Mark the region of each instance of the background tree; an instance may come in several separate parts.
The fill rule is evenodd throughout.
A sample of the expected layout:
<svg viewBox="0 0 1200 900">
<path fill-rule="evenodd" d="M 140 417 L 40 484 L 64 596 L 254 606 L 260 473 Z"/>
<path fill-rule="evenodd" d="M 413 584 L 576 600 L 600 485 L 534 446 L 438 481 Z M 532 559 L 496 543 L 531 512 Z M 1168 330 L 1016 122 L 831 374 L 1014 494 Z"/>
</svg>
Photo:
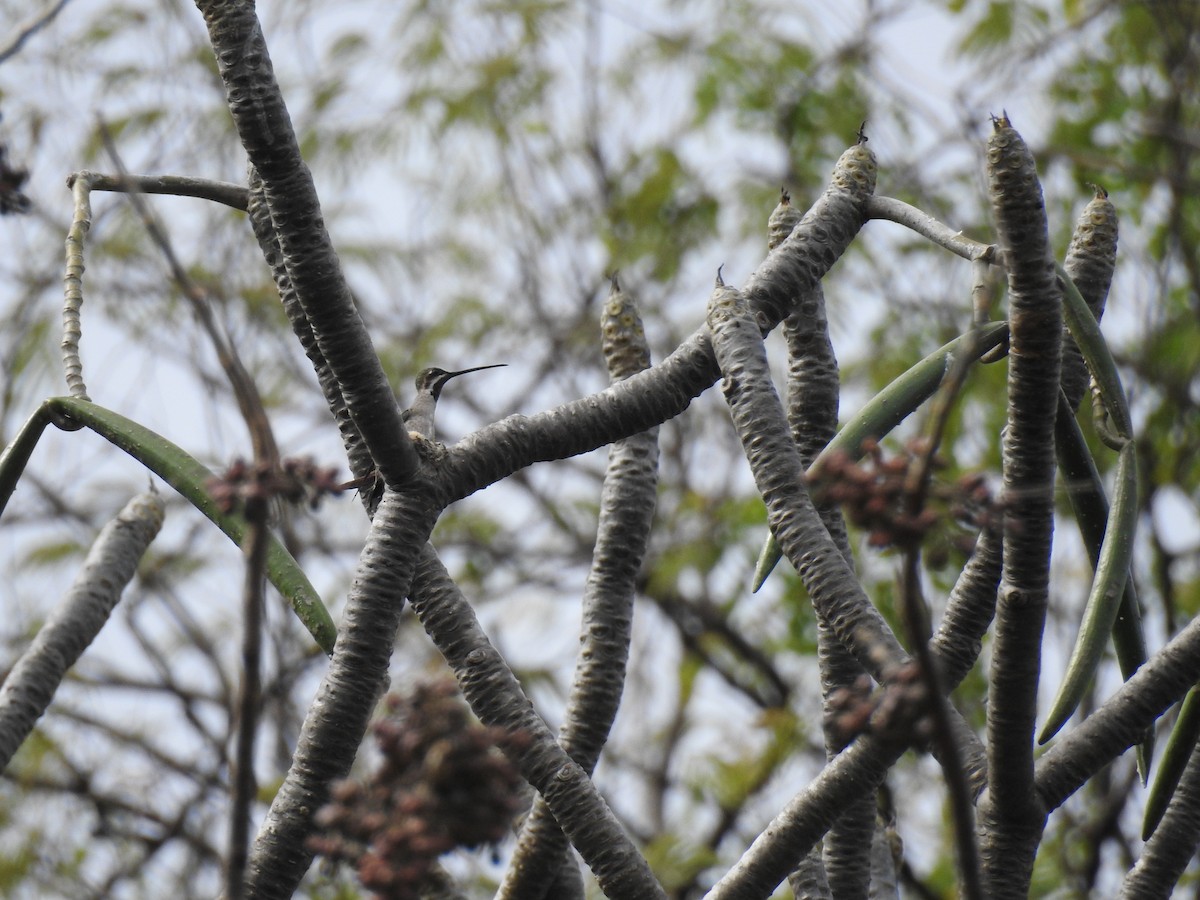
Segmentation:
<svg viewBox="0 0 1200 900">
<path fill-rule="evenodd" d="M 992 233 L 979 170 L 989 111 L 1011 110 L 1040 165 L 1055 254 L 1061 259 L 1090 181 L 1103 184 L 1121 215 L 1121 256 L 1105 328 L 1131 393 L 1141 477 L 1137 580 L 1153 650 L 1194 613 L 1196 469 L 1190 450 L 1196 316 L 1196 16 L 1193 4 L 868 4 L 851 12 L 750 3 L 655 8 L 511 4 L 264 9 L 264 32 L 335 244 L 380 358 L 403 403 L 417 369 L 509 361 L 510 369 L 447 388 L 440 424 L 450 442 L 483 422 L 547 409 L 605 386 L 595 328 L 613 270 L 639 303 L 655 360 L 665 356 L 699 325 L 716 266 L 740 286 L 763 258 L 763 223 L 784 183 L 799 211 L 809 208 L 864 117 L 881 164 L 880 191 L 909 201 L 983 241 Z M 766 519 L 721 399 L 711 391 L 662 427 L 656 522 L 639 584 L 628 689 L 597 779 L 672 896 L 700 895 L 823 763 L 817 625 L 797 576 L 782 565 L 756 596 L 746 588 Z M 38 896 L 213 894 L 222 870 L 238 681 L 241 577 L 237 551 L 167 491 L 167 522 L 115 616 L 6 773 L 6 889 Z M 188 173 L 245 184 L 244 160 L 199 16 L 186 4 L 76 4 L 39 27 L 19 3 L 2 20 L 22 23 L 0 51 L 0 101 L 10 170 L 29 169 L 30 216 L 6 218 L 3 420 L 7 438 L 46 395 L 61 392 L 56 356 L 60 255 L 72 204 L 59 179 L 80 167 L 113 172 L 97 114 L 131 171 Z M 125 198 L 96 195 L 87 253 L 84 355 L 96 400 L 174 439 L 216 469 L 249 452 L 235 391 L 214 343 L 233 348 L 261 395 L 283 454 L 343 458 L 322 397 L 279 312 L 276 287 L 241 213 L 193 199 L 147 198 L 189 280 L 171 279 L 169 261 Z M 593 454 L 524 470 L 442 515 L 433 543 L 549 722 L 562 721 L 605 459 Z M 842 370 L 843 417 L 899 372 L 970 325 L 970 268 L 893 227 L 871 224 L 826 283 L 829 321 Z M 38 629 L 97 531 L 144 483 L 144 470 L 88 433 L 46 436 L 4 517 L 11 596 L 9 660 Z M 1034 888 L 1108 892 L 1137 856 L 1136 774 L 1129 753 L 1051 817 L 1033 875 Z M 295 618 L 269 601 L 258 770 L 266 802 L 286 767 L 325 662 Z M 889 774 L 884 795 L 908 848 L 900 874 L 913 891 L 948 892 L 955 883 L 949 834 L 929 793 L 931 762 L 910 755 Z M 282 535 L 340 621 L 368 523 L 355 504 L 337 500 L 286 520 Z M 947 483 L 966 470 L 1001 471 L 997 437 L 1005 417 L 1002 365 L 975 372 L 946 423 Z M 1086 558 L 1060 526 L 1042 678 L 1047 703 L 1075 634 L 1088 573 Z M 955 108 L 935 108 L 898 73 L 889 45 L 915 23 L 953 29 L 963 54 L 944 63 Z M 898 632 L 895 555 L 880 555 L 852 525 L 849 542 L 862 586 Z M 444 667 L 415 620 L 404 613 L 391 674 L 398 686 Z M 952 547 L 924 571 L 935 620 L 964 560 Z M 957 705 L 982 732 L 986 668 L 975 668 L 957 693 Z M 465 886 L 500 877 L 486 857 L 464 857 L 450 866 Z M 315 895 L 341 890 L 314 873 L 304 889 Z M 1115 666 L 1098 683 L 1096 703 L 1116 686 Z M 782 375 L 783 345 L 769 341 Z M 917 416 L 897 442 L 923 428 Z"/>
</svg>

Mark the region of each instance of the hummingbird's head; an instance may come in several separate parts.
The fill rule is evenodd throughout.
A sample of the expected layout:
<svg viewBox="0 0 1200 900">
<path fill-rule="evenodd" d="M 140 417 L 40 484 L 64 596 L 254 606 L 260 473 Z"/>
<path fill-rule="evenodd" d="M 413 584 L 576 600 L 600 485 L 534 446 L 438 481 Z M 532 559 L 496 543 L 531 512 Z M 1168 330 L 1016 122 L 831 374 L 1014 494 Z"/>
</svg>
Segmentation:
<svg viewBox="0 0 1200 900">
<path fill-rule="evenodd" d="M 419 372 L 415 380 L 415 386 L 418 393 L 429 392 L 436 401 L 439 397 L 442 390 L 449 380 L 460 375 L 481 370 L 505 366 L 507 364 L 494 364 L 453 371 L 449 371 L 436 367 L 425 368 Z"/>
</svg>

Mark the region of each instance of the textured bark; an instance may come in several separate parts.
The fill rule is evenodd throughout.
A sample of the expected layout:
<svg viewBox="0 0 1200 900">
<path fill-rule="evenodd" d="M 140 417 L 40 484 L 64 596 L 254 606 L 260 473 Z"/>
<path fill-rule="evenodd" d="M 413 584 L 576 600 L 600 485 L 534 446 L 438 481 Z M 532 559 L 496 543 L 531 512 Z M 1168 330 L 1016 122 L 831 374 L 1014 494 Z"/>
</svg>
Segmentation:
<svg viewBox="0 0 1200 900">
<path fill-rule="evenodd" d="M 821 853 L 814 849 L 805 856 L 792 874 L 788 876 L 788 883 L 793 893 L 794 900 L 834 900 L 824 873 Z"/>
<path fill-rule="evenodd" d="M 635 581 L 647 548 L 657 494 L 658 431 L 654 429 L 613 444 L 601 496 L 599 519 L 591 569 L 584 592 L 580 652 L 558 744 L 589 774 L 593 771 L 620 704 L 631 637 Z M 577 867 L 564 835 L 551 815 L 544 798 L 538 796 L 525 822 L 497 897 L 530 900 L 545 897 L 555 877 L 561 881 L 548 896 L 565 899 L 561 882 L 575 869 L 574 885 L 579 891 Z M 650 366 L 649 349 L 636 306 L 615 280 L 602 317 L 603 346 L 611 380 L 616 382 Z"/>
<path fill-rule="evenodd" d="M 417 471 L 417 455 L 401 422 L 399 409 L 352 297 L 326 229 L 312 176 L 303 159 L 274 72 L 253 3 L 248 0 L 198 0 L 226 90 L 227 104 L 249 161 L 262 183 L 262 193 L 277 239 L 282 263 L 323 356 L 336 377 L 344 401 L 386 484 L 396 487 L 403 484 Z"/>
<path fill-rule="evenodd" d="M 819 284 L 796 300 L 795 308 L 783 321 L 783 333 L 788 350 L 787 419 L 803 464 L 806 470 L 837 432 L 840 389 L 838 365 L 829 334 L 823 291 Z M 833 894 L 840 898 L 866 897 L 871 877 L 867 852 L 875 819 L 875 800 L 868 794 L 853 803 L 825 837 L 823 873 Z M 837 636 L 830 623 L 818 615 L 818 654 L 825 719 L 824 727 L 827 758 L 831 758 L 844 747 L 832 728 L 829 700 L 835 692 L 852 684 L 863 671 Z M 768 250 L 772 250 L 785 240 L 802 218 L 785 191 L 768 221 Z M 819 517 L 848 564 L 854 565 L 843 517 L 836 505 L 817 506 Z"/>
<path fill-rule="evenodd" d="M 729 871 L 707 894 L 705 900 L 763 900 L 794 870 L 799 860 L 807 854 L 849 803 L 867 792 L 873 791 L 883 780 L 888 770 L 904 751 L 904 746 L 886 743 L 871 735 L 861 737 L 825 766 L 805 790 L 786 805 Z"/>
<path fill-rule="evenodd" d="M 795 310 L 784 320 L 783 331 L 788 352 L 787 418 L 805 470 L 837 432 L 840 391 L 838 363 L 829 335 L 823 292 L 819 286 L 797 299 Z M 866 898 L 870 884 L 870 862 L 868 854 L 875 825 L 877 803 L 869 793 L 851 804 L 828 832 L 823 845 L 824 867 L 830 890 L 840 900 Z M 818 615 L 818 655 L 825 720 L 824 725 L 827 759 L 842 751 L 844 745 L 832 723 L 830 697 L 853 684 L 863 670 L 838 637 L 830 621 Z M 848 566 L 854 563 L 842 513 L 835 505 L 819 505 L 816 512 Z"/>
<path fill-rule="evenodd" d="M 144 493 L 136 496 L 101 530 L 73 584 L 59 606 L 41 628 L 31 644 L 15 663 L 0 687 L 0 772 L 4 769 L 50 703 L 68 669 L 74 664 L 95 638 L 112 613 L 124 589 L 136 573 L 138 563 L 162 525 L 165 507 L 158 493 Z"/>
<path fill-rule="evenodd" d="M 1033 747 L 1042 634 L 1048 601 L 1049 564 L 1053 524 L 1054 436 L 1061 354 L 1062 300 L 1051 254 L 1041 190 L 1032 154 L 1006 119 L 999 119 L 988 146 L 988 177 L 1000 244 L 1008 268 L 1010 343 L 1008 383 L 1009 414 L 1003 440 L 1004 516 L 1003 580 L 998 603 L 989 683 L 988 728 L 989 789 L 980 802 L 978 823 L 985 889 L 990 897 L 1026 897 L 1046 813 L 1033 789 Z"/>
<path fill-rule="evenodd" d="M 505 749 L 528 782 L 542 794 L 558 824 L 587 863 L 607 897 L 615 900 L 666 897 L 646 862 L 626 834 L 582 767 L 570 759 L 533 707 L 516 678 L 481 629 L 472 609 L 430 547 L 425 547 L 413 584 L 412 605 L 425 629 L 454 672 L 472 710 L 484 724 L 501 728 L 515 738 Z"/>
<path fill-rule="evenodd" d="M 1200 681 L 1200 617 L 1196 617 L 1174 638 L 1133 675 L 1112 697 L 1068 733 L 1062 736 L 1038 759 L 1036 768 L 1038 794 L 1046 810 L 1051 812 L 1125 750 L 1144 739 L 1146 729 Z"/>
<path fill-rule="evenodd" d="M 865 670 L 882 682 L 888 667 L 902 663 L 906 656 L 892 632 L 867 597 L 818 516 L 804 482 L 802 461 L 786 424 L 780 401 L 771 383 L 762 338 L 740 292 L 719 283 L 709 303 L 709 323 L 723 374 L 722 387 L 758 487 L 767 505 L 769 522 L 785 554 L 801 576 L 816 610 L 830 622 L 837 634 Z"/>
<path fill-rule="evenodd" d="M 931 645 L 941 661 L 941 676 L 944 688 L 949 692 L 958 685 L 976 663 L 982 648 L 982 640 L 994 618 L 1002 566 L 1002 544 L 999 532 L 988 529 L 980 534 L 974 552 L 952 590 L 940 625 Z"/>
<path fill-rule="evenodd" d="M 369 451 L 351 418 L 337 379 L 322 352 L 298 298 L 283 260 L 279 243 L 264 196 L 261 179 L 251 165 L 249 173 L 249 192 L 247 208 L 251 227 L 275 282 L 283 309 L 305 354 L 312 364 L 319 385 L 341 433 L 352 475 L 355 479 L 369 476 L 374 467 Z M 367 500 L 368 491 L 361 495 Z"/>
<path fill-rule="evenodd" d="M 1064 264 L 1064 268 L 1075 284 L 1097 321 L 1102 318 L 1115 266 L 1118 234 L 1117 214 L 1114 207 L 1103 190 L 1098 188 L 1096 194 L 1078 218 Z M 1063 338 L 1062 387 L 1071 410 L 1077 409 L 1088 387 L 1089 375 L 1081 352 L 1073 338 L 1064 330 Z"/>
<path fill-rule="evenodd" d="M 1200 743 L 1193 750 L 1174 794 L 1161 821 L 1149 841 L 1145 844 L 1142 854 L 1123 882 L 1120 895 L 1121 900 L 1147 900 L 1151 898 L 1170 898 L 1177 883 L 1193 857 L 1200 842 Z"/>
<path fill-rule="evenodd" d="M 707 329 L 701 327 L 660 363 L 598 393 L 531 417 L 513 416 L 476 432 L 450 450 L 444 469 L 444 484 L 457 500 L 536 462 L 564 458 L 587 452 L 658 425 L 683 412 L 693 400 L 713 384 L 720 375 Z M 847 149 L 835 168 L 829 187 L 784 242 L 764 260 L 748 281 L 744 292 L 763 334 L 773 329 L 792 309 L 796 298 L 813 289 L 845 251 L 865 221 L 866 204 L 875 183 L 874 158 L 863 144 Z"/>
<path fill-rule="evenodd" d="M 289 770 L 257 835 L 249 865 L 246 894 L 247 898 L 290 898 L 314 856 L 305 846 L 314 815 L 328 799 L 331 784 L 348 773 L 381 690 L 386 685 L 388 668 L 404 599 L 410 590 L 418 555 L 432 529 L 440 508 L 428 494 L 386 492 L 374 517 L 348 599 L 332 657 L 304 723 Z"/>
</svg>

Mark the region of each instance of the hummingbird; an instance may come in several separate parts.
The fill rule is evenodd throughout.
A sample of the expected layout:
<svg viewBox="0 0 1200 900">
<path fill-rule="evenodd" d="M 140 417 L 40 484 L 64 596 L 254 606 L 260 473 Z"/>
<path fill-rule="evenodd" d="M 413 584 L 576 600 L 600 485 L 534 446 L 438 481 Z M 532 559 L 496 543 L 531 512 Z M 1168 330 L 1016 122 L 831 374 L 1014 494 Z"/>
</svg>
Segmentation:
<svg viewBox="0 0 1200 900">
<path fill-rule="evenodd" d="M 472 372 L 503 366 L 507 364 L 494 364 L 453 371 L 448 371 L 435 367 L 423 369 L 415 379 L 416 394 L 411 406 L 402 412 L 402 419 L 411 433 L 431 441 L 436 439 L 434 421 L 436 405 L 442 390 L 450 379 Z"/>
<path fill-rule="evenodd" d="M 434 416 L 437 402 L 446 383 L 451 379 L 460 375 L 481 370 L 505 366 L 507 364 L 495 364 L 454 371 L 448 371 L 435 367 L 423 369 L 415 379 L 416 394 L 412 406 L 402 412 L 402 420 L 412 437 L 431 442 L 435 441 Z M 376 503 L 384 488 L 376 471 L 363 477 L 353 479 L 337 486 L 336 490 L 356 489 L 375 497 Z"/>
</svg>

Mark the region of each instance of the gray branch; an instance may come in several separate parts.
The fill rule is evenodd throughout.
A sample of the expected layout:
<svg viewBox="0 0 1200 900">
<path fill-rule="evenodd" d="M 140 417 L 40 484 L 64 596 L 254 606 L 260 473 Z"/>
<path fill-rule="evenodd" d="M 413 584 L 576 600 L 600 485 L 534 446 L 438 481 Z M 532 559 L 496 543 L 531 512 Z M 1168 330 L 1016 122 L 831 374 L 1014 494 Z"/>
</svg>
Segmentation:
<svg viewBox="0 0 1200 900">
<path fill-rule="evenodd" d="M 274 71 L 253 3 L 246 0 L 198 0 L 227 92 L 227 103 L 249 160 L 262 181 L 263 196 L 279 243 L 281 258 L 321 352 L 336 377 L 344 402 L 386 485 L 403 486 L 414 474 L 419 464 L 389 384 L 365 326 L 359 314 L 326 229 L 311 172 L 305 164 Z"/>
<path fill-rule="evenodd" d="M 528 782 L 543 795 L 556 821 L 589 866 L 607 897 L 617 900 L 643 900 L 666 897 L 650 869 L 582 767 L 570 759 L 532 705 L 512 671 L 484 634 L 472 609 L 431 548 L 426 545 L 414 578 L 411 603 L 426 631 L 453 670 L 469 705 L 484 724 L 504 729 L 513 739 L 505 749 Z"/>
<path fill-rule="evenodd" d="M 580 650 L 559 744 L 587 773 L 592 773 L 620 704 L 629 649 L 636 578 L 646 551 L 656 502 L 658 453 L 658 431 L 654 429 L 613 444 L 603 486 L 592 566 L 584 592 Z M 538 795 L 525 823 L 497 898 L 542 898 L 558 872 L 578 868 L 544 798 Z M 602 317 L 603 343 L 611 379 L 615 382 L 650 366 L 649 349 L 636 306 L 615 280 Z"/>
<path fill-rule="evenodd" d="M 332 657 L 304 723 L 289 770 L 258 833 L 248 868 L 246 898 L 291 898 L 314 855 L 304 844 L 312 828 L 312 817 L 327 800 L 332 782 L 347 775 L 367 727 L 369 717 L 387 680 L 388 667 L 405 597 L 410 590 L 419 552 L 425 544 L 440 510 L 426 494 L 386 492 L 374 517 L 349 595 Z"/>
<path fill-rule="evenodd" d="M 72 586 L 59 606 L 39 631 L 33 642 L 12 668 L 0 689 L 0 770 L 4 769 L 50 703 L 64 676 L 103 627 L 120 598 L 122 591 L 136 573 L 138 563 L 161 526 L 166 508 L 157 492 L 138 494 L 101 531 Z"/>
</svg>

